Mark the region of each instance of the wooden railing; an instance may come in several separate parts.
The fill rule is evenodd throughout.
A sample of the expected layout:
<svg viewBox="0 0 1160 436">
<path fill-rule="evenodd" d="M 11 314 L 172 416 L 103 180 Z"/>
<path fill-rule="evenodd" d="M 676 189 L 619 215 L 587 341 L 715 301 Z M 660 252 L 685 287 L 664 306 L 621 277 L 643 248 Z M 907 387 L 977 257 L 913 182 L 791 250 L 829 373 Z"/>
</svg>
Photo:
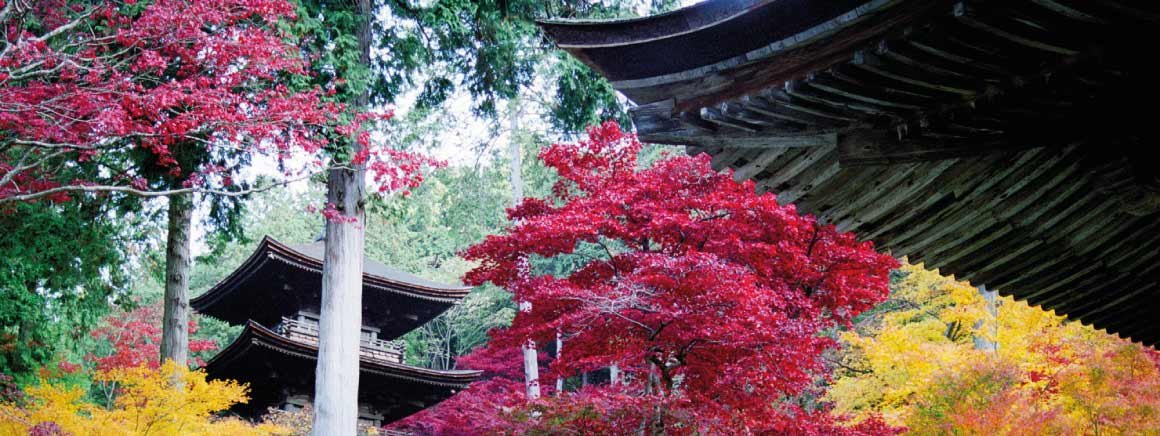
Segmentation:
<svg viewBox="0 0 1160 436">
<path fill-rule="evenodd" d="M 377 360 L 398 363 L 403 363 L 405 346 L 402 341 L 388 341 L 375 338 L 371 339 L 362 339 L 360 346 L 360 355 Z M 318 325 L 312 322 L 305 322 L 290 318 L 282 317 L 282 321 L 274 330 L 280 334 L 295 341 L 317 345 L 319 336 Z"/>
</svg>

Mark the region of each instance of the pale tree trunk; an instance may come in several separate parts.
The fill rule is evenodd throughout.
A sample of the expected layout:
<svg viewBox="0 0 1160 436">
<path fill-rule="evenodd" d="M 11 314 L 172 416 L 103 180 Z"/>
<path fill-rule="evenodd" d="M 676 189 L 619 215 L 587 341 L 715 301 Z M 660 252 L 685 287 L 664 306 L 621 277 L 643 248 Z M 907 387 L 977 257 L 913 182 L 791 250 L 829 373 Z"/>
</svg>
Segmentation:
<svg viewBox="0 0 1160 436">
<path fill-rule="evenodd" d="M 509 118 L 509 134 L 510 176 L 510 183 L 512 187 L 513 197 L 513 207 L 518 206 L 524 198 L 522 176 L 522 154 L 520 145 L 516 138 L 520 113 L 518 100 L 514 100 L 509 103 L 510 120 Z"/>
<path fill-rule="evenodd" d="M 354 168 L 333 168 L 328 172 L 327 199 L 340 213 L 341 218 L 327 220 L 322 281 L 319 334 L 319 351 L 316 369 L 315 392 L 313 402 L 313 435 L 352 435 L 357 433 L 362 286 L 365 213 L 363 201 L 365 193 L 365 170 L 359 166 Z M 358 16 L 364 18 L 358 30 L 362 62 L 369 66 L 372 10 L 370 0 L 356 0 Z M 366 109 L 370 97 L 365 90 L 355 103 L 357 109 Z M 361 148 L 352 137 L 353 155 Z"/>
<path fill-rule="evenodd" d="M 973 338 L 975 349 L 992 353 L 996 352 L 999 346 L 997 339 L 998 320 L 997 305 L 996 307 L 997 292 L 992 290 L 988 291 L 985 286 L 979 286 L 978 291 L 984 299 L 986 313 L 984 319 L 977 322 L 975 326 L 977 332 L 987 332 L 982 335 L 975 335 Z"/>
<path fill-rule="evenodd" d="M 556 332 L 556 359 L 559 360 L 562 358 L 562 351 L 563 343 L 562 338 L 559 332 Z M 557 377 L 555 383 L 556 395 L 560 395 L 563 391 L 564 380 L 563 377 Z"/>
<path fill-rule="evenodd" d="M 514 100 L 509 103 L 510 114 L 509 149 L 511 167 L 510 181 L 512 188 L 513 207 L 518 206 L 524 199 L 522 176 L 522 155 L 519 143 L 515 138 L 518 130 L 519 108 L 518 101 Z M 526 396 L 529 401 L 539 398 L 541 393 L 539 384 L 538 357 L 535 341 L 529 339 L 523 346 L 523 355 L 525 375 Z M 532 305 L 524 300 L 520 305 L 520 311 L 530 311 Z"/>
<path fill-rule="evenodd" d="M 169 197 L 168 214 L 168 229 L 166 253 L 166 275 L 164 295 L 163 328 L 160 361 L 172 360 L 178 367 L 188 366 L 188 327 L 190 315 L 189 294 L 189 277 L 191 266 L 191 238 L 192 216 L 194 207 L 192 194 L 182 194 Z"/>
<path fill-rule="evenodd" d="M 614 386 L 620 383 L 620 371 L 618 365 L 611 365 L 609 369 L 610 369 L 610 384 Z"/>
<path fill-rule="evenodd" d="M 525 344 L 523 350 L 526 391 L 526 396 L 529 401 L 534 400 L 540 397 L 541 393 L 538 376 L 538 355 L 535 346 L 535 342 L 529 339 Z"/>
</svg>

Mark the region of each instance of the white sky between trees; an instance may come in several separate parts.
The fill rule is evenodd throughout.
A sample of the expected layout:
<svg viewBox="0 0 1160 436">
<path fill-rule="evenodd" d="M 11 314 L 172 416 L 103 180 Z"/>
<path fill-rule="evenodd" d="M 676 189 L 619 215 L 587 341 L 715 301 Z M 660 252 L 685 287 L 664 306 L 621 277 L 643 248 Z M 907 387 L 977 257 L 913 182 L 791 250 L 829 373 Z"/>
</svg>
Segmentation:
<svg viewBox="0 0 1160 436">
<path fill-rule="evenodd" d="M 492 125 L 489 121 L 472 113 L 473 97 L 460 85 L 442 106 L 432 115 L 441 127 L 436 136 L 412 151 L 422 153 L 457 167 L 489 164 L 494 148 L 510 144 L 511 136 L 507 101 L 497 103 L 498 120 Z M 551 108 L 544 105 L 553 102 L 554 86 L 546 81 L 546 75 L 536 72 L 531 90 L 521 97 L 519 130 L 544 133 L 550 141 L 568 140 L 557 133 L 550 132 L 550 125 L 545 116 Z M 201 201 L 194 215 L 192 255 L 196 257 L 206 253 L 208 249 L 204 240 L 206 229 L 203 222 L 209 211 L 207 202 Z M 262 176 L 283 178 L 274 159 L 267 157 L 257 157 L 251 166 L 242 171 L 241 178 L 252 182 Z M 419 86 L 400 96 L 395 107 L 395 119 L 384 124 L 384 129 L 400 128 L 400 120 L 404 119 L 414 106 L 423 86 Z M 291 192 L 302 193 L 309 189 L 309 180 L 299 180 L 286 185 Z M 377 144 L 390 147 L 388 131 L 372 131 L 372 138 Z M 378 20 L 386 27 L 395 24 L 388 11 L 379 14 Z M 679 0 L 680 7 L 686 7 L 704 0 Z M 638 16 L 648 12 L 647 0 L 638 6 Z M 382 112 L 393 108 L 376 106 L 375 111 Z M 618 93 L 622 104 L 628 105 L 628 99 Z M 324 201 L 320 195 L 318 203 Z"/>
</svg>

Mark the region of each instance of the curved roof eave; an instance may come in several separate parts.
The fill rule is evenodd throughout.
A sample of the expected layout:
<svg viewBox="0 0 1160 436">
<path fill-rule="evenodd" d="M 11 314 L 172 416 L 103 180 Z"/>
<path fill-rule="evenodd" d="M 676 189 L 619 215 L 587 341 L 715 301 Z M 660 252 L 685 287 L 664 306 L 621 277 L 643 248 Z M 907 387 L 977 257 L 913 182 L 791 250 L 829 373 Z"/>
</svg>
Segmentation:
<svg viewBox="0 0 1160 436">
<path fill-rule="evenodd" d="M 635 44 L 669 38 L 719 24 L 744 14 L 749 10 L 777 0 L 738 0 L 726 2 L 706 1 L 661 14 L 639 17 L 604 19 L 573 19 L 549 18 L 536 21 L 561 48 L 574 47 L 578 48 L 605 47 Z"/>
<path fill-rule="evenodd" d="M 266 347 L 285 354 L 308 359 L 317 359 L 317 346 L 295 341 L 278 334 L 250 320 L 239 336 L 205 364 L 207 370 L 220 365 L 227 365 L 234 360 L 242 357 L 251 346 Z M 432 385 L 462 389 L 479 378 L 483 371 L 471 370 L 437 370 L 396 363 L 360 358 L 360 372 L 368 372 L 387 377 L 396 378 Z"/>
<path fill-rule="evenodd" d="M 264 267 L 267 260 L 274 259 L 320 274 L 323 266 L 321 243 L 318 250 L 311 249 L 311 245 L 295 246 L 284 244 L 266 235 L 251 255 L 240 266 L 202 295 L 192 299 L 190 303 L 194 309 L 204 312 L 207 308 L 237 289 L 252 275 Z M 470 287 L 447 285 L 424 279 L 392 268 L 364 257 L 364 267 L 363 282 L 364 286 L 401 294 L 415 298 L 443 303 L 454 303 L 463 298 L 471 291 Z"/>
<path fill-rule="evenodd" d="M 732 75 L 747 77 L 758 73 L 753 67 L 776 63 L 784 56 L 791 59 L 773 70 L 785 72 L 775 77 L 762 77 L 762 81 L 785 81 L 800 73 L 794 65 L 823 66 L 834 61 L 835 54 L 829 47 L 819 50 L 809 49 L 819 42 L 835 38 L 875 39 L 886 31 L 897 28 L 941 1 L 924 4 L 906 0 L 839 0 L 711 1 L 669 13 L 632 20 L 595 21 L 541 21 L 540 25 L 558 45 L 611 81 L 614 87 L 639 105 L 664 100 L 660 96 L 678 88 L 692 94 L 688 98 L 699 98 L 699 94 L 717 92 Z M 717 16 L 692 9 L 699 8 L 717 7 Z M 899 8 L 895 6 L 909 2 L 919 7 Z M 687 23 L 673 17 L 689 16 Z M 868 19 L 883 14 L 881 19 Z M 847 44 L 836 44 L 843 49 Z"/>
</svg>

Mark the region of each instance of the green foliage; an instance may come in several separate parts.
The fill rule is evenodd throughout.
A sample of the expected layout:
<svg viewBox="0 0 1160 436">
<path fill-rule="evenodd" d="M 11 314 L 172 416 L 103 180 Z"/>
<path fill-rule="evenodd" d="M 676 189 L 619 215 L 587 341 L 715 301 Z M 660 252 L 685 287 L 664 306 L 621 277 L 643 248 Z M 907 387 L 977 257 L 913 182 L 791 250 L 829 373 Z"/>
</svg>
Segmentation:
<svg viewBox="0 0 1160 436">
<path fill-rule="evenodd" d="M 558 78 L 555 96 L 556 100 L 551 109 L 551 122 L 554 128 L 567 132 L 578 132 L 585 126 L 597 124 L 606 120 L 614 120 L 622 125 L 629 126 L 631 122 L 617 99 L 615 91 L 610 84 L 594 71 L 574 58 L 562 52 L 557 52 L 557 62 L 553 67 Z"/>
<path fill-rule="evenodd" d="M 16 203 L 0 212 L 0 227 L 6 230 L 0 241 L 0 253 L 7 267 L 0 277 L 0 372 L 23 378 L 58 355 L 74 352 L 86 332 L 107 310 L 111 301 L 122 296 L 127 284 L 127 272 L 123 267 L 130 233 L 126 231 L 126 223 L 113 220 L 107 206 L 99 202 L 78 200 L 59 204 L 46 202 Z"/>
<path fill-rule="evenodd" d="M 406 92 L 417 91 L 414 110 L 425 112 L 440 107 L 457 91 L 465 91 L 472 97 L 474 114 L 493 120 L 497 117 L 501 102 L 515 98 L 523 91 L 547 85 L 555 90 L 549 113 L 553 127 L 564 132 L 580 132 L 585 126 L 609 119 L 627 120 L 621 103 L 607 81 L 577 61 L 557 50 L 533 21 L 544 18 L 608 18 L 633 16 L 640 12 L 656 12 L 676 7 L 676 2 L 665 0 L 656 1 L 496 0 L 438 0 L 427 2 L 388 0 L 379 5 L 377 15 L 388 19 L 376 23 L 374 31 L 376 53 L 374 74 L 366 75 L 361 71 L 353 77 L 370 79 L 371 104 L 392 104 Z M 351 59 L 326 52 L 321 58 L 339 71 L 356 71 Z M 308 25 L 328 24 L 337 29 L 347 29 L 349 17 L 343 12 L 331 12 L 336 18 Z M 348 31 L 336 30 L 330 34 L 338 53 L 346 49 Z M 327 2 L 321 1 L 305 9 L 314 16 L 327 11 Z"/>
</svg>

